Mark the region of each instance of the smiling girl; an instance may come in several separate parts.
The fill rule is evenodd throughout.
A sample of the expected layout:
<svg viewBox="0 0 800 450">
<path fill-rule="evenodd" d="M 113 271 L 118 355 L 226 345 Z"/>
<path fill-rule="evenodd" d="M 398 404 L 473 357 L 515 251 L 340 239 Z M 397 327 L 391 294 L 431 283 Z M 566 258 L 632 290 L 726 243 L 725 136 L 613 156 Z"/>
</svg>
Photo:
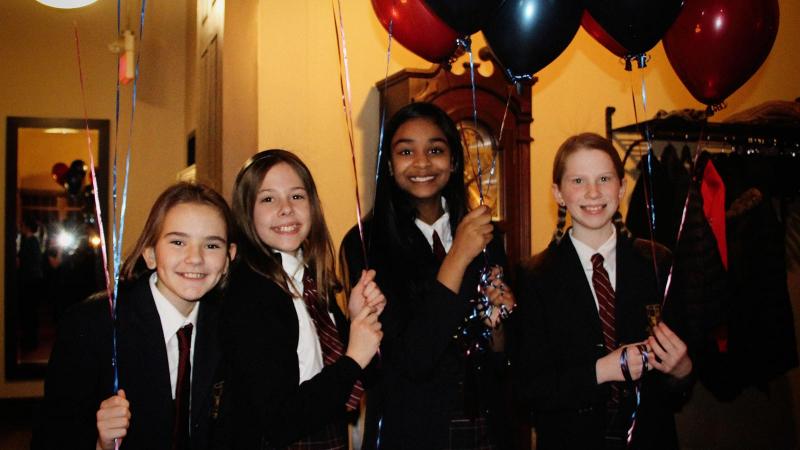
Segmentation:
<svg viewBox="0 0 800 450">
<path fill-rule="evenodd" d="M 316 187 L 308 168 L 296 155 L 283 150 L 267 150 L 257 154 L 247 161 L 237 176 L 233 196 L 233 209 L 241 239 L 240 252 L 242 259 L 232 273 L 222 317 L 222 337 L 226 358 L 226 378 L 222 409 L 226 415 L 226 438 L 234 449 L 288 448 L 347 449 L 346 414 L 357 407 L 363 390 L 359 381 L 362 370 L 376 353 L 382 334 L 377 316 L 383 308 L 384 298 L 374 281 L 375 271 L 363 272 L 349 299 L 350 324 L 337 306 L 334 295 L 338 285 L 334 270 L 333 251 Z"/>
<path fill-rule="evenodd" d="M 121 439 L 121 449 L 207 449 L 212 407 L 212 382 L 220 356 L 217 335 L 218 289 L 235 254 L 235 245 L 231 243 L 232 220 L 229 208 L 221 196 L 208 187 L 181 182 L 164 191 L 155 202 L 139 239 L 121 269 L 114 336 L 107 298 L 95 298 L 75 306 L 59 325 L 58 336 L 48 365 L 41 425 L 34 433 L 32 448 L 65 449 L 114 449 L 114 439 Z M 119 391 L 113 396 L 112 348 L 116 345 Z"/>
<path fill-rule="evenodd" d="M 493 348 L 485 352 L 468 351 L 455 336 L 470 313 L 470 300 L 475 299 L 481 270 L 484 266 L 504 265 L 505 261 L 502 238 L 493 232 L 490 209 L 483 205 L 469 212 L 463 176 L 464 156 L 458 129 L 446 113 L 432 103 L 412 103 L 398 111 L 387 123 L 375 204 L 364 224 L 370 266 L 378 270 L 378 282 L 387 296 L 387 306 L 381 317 L 385 335 L 381 348 L 381 365 L 368 397 L 365 439 L 366 446 L 395 449 L 502 448 L 510 436 L 503 402 L 506 362 L 503 350 L 504 331 L 495 311 L 491 319 Z M 342 244 L 343 258 L 352 283 L 364 265 L 358 230 L 353 227 Z M 493 277 L 488 292 L 492 302 L 514 308 L 514 295 L 501 279 Z"/>
<path fill-rule="evenodd" d="M 654 254 L 663 280 L 669 266 L 669 252 L 659 245 L 632 239 L 623 225 L 618 208 L 626 189 L 622 162 L 611 142 L 596 134 L 586 133 L 568 138 L 557 151 L 553 166 L 553 194 L 558 205 L 558 227 L 550 246 L 525 264 L 517 280 L 521 297 L 518 320 L 523 334 L 521 349 L 515 365 L 520 391 L 532 405 L 539 449 L 567 448 L 596 449 L 639 448 L 648 449 L 677 448 L 677 440 L 671 407 L 678 393 L 688 387 L 692 364 L 683 341 L 662 321 L 648 330 L 648 312 L 660 308 L 663 289 L 654 270 Z M 638 408 L 631 447 L 625 443 L 633 412 L 638 406 L 632 384 L 641 379 L 641 403 Z M 564 232 L 567 212 L 572 220 L 572 228 Z M 627 366 L 621 360 L 623 348 L 627 348 Z M 642 348 L 648 353 L 647 364 L 642 357 Z"/>
</svg>

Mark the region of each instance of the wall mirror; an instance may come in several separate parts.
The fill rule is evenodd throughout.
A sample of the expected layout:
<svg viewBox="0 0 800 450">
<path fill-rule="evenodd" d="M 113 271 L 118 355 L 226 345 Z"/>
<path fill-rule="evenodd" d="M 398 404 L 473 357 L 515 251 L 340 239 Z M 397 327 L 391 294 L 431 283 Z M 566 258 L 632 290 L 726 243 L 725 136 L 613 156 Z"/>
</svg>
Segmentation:
<svg viewBox="0 0 800 450">
<path fill-rule="evenodd" d="M 90 144 L 87 139 L 86 121 L 78 119 L 7 117 L 5 272 L 5 309 L 6 379 L 30 379 L 43 377 L 55 337 L 57 324 L 67 308 L 105 286 L 102 258 L 89 165 L 89 150 L 94 158 L 101 203 L 106 208 L 110 121 L 106 120 L 88 120 Z"/>
</svg>

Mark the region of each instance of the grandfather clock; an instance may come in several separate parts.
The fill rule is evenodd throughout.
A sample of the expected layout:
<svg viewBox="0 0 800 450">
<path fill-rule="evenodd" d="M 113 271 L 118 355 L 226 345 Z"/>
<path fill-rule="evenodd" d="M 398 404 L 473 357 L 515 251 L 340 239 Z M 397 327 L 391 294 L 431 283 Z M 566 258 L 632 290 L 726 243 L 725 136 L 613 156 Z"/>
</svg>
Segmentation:
<svg viewBox="0 0 800 450">
<path fill-rule="evenodd" d="M 465 63 L 465 72 L 458 76 L 442 65 L 428 70 L 405 69 L 376 84 L 388 117 L 407 104 L 414 102 L 430 102 L 442 108 L 458 125 L 464 142 L 465 160 L 465 180 L 468 186 L 471 206 L 478 205 L 479 195 L 476 173 L 479 157 L 481 162 L 484 203 L 492 207 L 494 219 L 504 234 L 510 269 L 530 253 L 530 127 L 532 122 L 531 101 L 531 84 L 516 90 L 505 79 L 499 66 L 487 48 L 478 51 L 480 60 L 494 64 L 493 74 L 487 78 L 475 71 L 477 112 L 477 128 L 473 116 L 473 101 L 469 65 Z M 494 176 L 489 176 L 494 153 L 497 153 Z M 502 137 L 500 133 L 505 114 Z"/>
</svg>

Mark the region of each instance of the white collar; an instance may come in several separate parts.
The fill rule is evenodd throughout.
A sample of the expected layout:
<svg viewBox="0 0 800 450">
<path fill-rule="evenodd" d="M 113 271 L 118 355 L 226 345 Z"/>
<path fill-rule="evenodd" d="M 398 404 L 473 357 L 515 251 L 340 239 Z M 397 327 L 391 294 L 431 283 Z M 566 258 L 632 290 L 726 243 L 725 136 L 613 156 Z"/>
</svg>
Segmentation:
<svg viewBox="0 0 800 450">
<path fill-rule="evenodd" d="M 180 312 L 174 306 L 159 290 L 156 285 L 157 279 L 157 273 L 153 272 L 149 279 L 149 284 L 160 319 L 165 341 L 169 341 L 177 332 L 181 328 L 187 324 L 191 323 L 196 330 L 199 307 L 201 307 L 201 302 L 197 301 L 188 316 L 185 316 Z"/>
<path fill-rule="evenodd" d="M 449 212 L 445 198 L 442 195 L 441 202 L 444 213 L 432 224 L 428 224 L 418 218 L 415 218 L 415 224 L 423 234 L 430 245 L 433 246 L 433 232 L 436 231 L 440 238 L 446 250 L 449 250 L 453 240 Z"/>
<path fill-rule="evenodd" d="M 603 256 L 604 261 L 615 261 L 616 253 L 616 248 L 617 234 L 616 227 L 612 227 L 612 235 L 601 246 L 596 249 L 592 248 L 588 245 L 573 236 L 572 227 L 569 231 L 569 236 L 577 252 L 582 265 L 586 269 L 592 269 L 592 265 L 591 258 L 594 254 L 599 253 Z"/>
<path fill-rule="evenodd" d="M 304 260 L 302 249 L 298 249 L 295 255 L 281 251 L 276 251 L 280 256 L 281 265 L 284 271 L 294 286 L 290 286 L 293 292 L 295 292 L 302 296 L 303 290 L 303 278 L 305 269 Z"/>
</svg>

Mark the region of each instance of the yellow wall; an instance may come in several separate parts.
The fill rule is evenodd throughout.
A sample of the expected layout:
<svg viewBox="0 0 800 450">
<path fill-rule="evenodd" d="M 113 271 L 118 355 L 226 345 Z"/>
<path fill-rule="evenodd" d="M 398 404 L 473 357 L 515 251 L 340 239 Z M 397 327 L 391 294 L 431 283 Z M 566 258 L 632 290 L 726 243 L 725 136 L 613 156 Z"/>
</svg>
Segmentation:
<svg viewBox="0 0 800 450">
<path fill-rule="evenodd" d="M 31 0 L 1 0 L 0 5 L 0 135 L 0 174 L 5 178 L 6 116 L 84 118 L 72 22 L 78 23 L 87 106 L 89 118 L 111 119 L 113 140 L 114 99 L 116 56 L 109 52 L 107 45 L 116 39 L 116 1 L 103 0 L 81 10 L 55 10 Z M 175 180 L 175 174 L 184 167 L 185 157 L 185 33 L 186 0 L 148 2 L 133 143 L 133 153 L 125 246 L 130 246 L 142 227 L 150 205 L 163 188 Z M 42 382 L 6 382 L 5 377 L 5 321 L 0 319 L 0 397 L 21 397 L 42 395 Z M 130 4 L 130 19 L 123 10 L 122 27 L 138 28 L 138 6 Z M 130 103 L 123 100 L 121 124 L 129 123 Z M 124 125 L 120 131 L 122 153 L 127 147 L 128 128 Z M 4 312 L 4 287 L 0 281 L 0 312 Z M 131 97 L 131 85 L 122 87 L 122 99 Z M 0 195 L 0 210 L 4 210 L 5 193 Z M 5 274 L 4 258 L 0 258 L 0 273 Z M 0 230 L 5 230 L 5 217 L 0 220 Z M 0 186 L 3 193 L 6 185 L 4 181 Z"/>
<path fill-rule="evenodd" d="M 259 61 L 259 144 L 261 148 L 284 147 L 298 153 L 310 167 L 319 185 L 331 231 L 336 243 L 355 221 L 354 183 L 340 94 L 336 43 L 330 2 L 315 0 L 262 0 L 260 4 Z M 555 206 L 551 198 L 549 173 L 555 149 L 568 135 L 583 131 L 604 132 L 604 108 L 608 105 L 618 108 L 613 123 L 620 125 L 632 123 L 634 118 L 631 96 L 632 82 L 638 91 L 643 73 L 648 93 L 647 118 L 660 109 L 702 108 L 682 85 L 670 66 L 660 44 L 651 52 L 652 61 L 645 71 L 625 72 L 616 58 L 581 30 L 564 53 L 538 74 L 539 82 L 533 87 L 532 168 L 532 251 L 541 251 L 548 241 L 555 223 Z M 344 19 L 351 80 L 357 156 L 364 209 L 368 209 L 373 187 L 372 175 L 378 127 L 378 96 L 373 84 L 385 74 L 387 34 L 378 22 L 368 1 L 344 2 Z M 728 99 L 729 107 L 714 119 L 719 120 L 734 112 L 774 99 L 792 100 L 800 94 L 800 41 L 796 37 L 800 31 L 800 5 L 791 0 L 781 0 L 781 25 L 773 51 L 764 65 L 746 85 Z M 394 42 L 389 70 L 390 74 L 407 67 L 427 68 L 429 64 Z M 485 41 L 479 36 L 474 39 L 473 48 L 479 49 Z"/>
<path fill-rule="evenodd" d="M 339 68 L 330 2 L 315 0 L 261 0 L 257 2 L 256 69 L 243 49 L 235 54 L 243 71 L 257 70 L 257 124 L 259 148 L 282 147 L 295 151 L 310 165 L 319 186 L 333 237 L 338 242 L 355 220 L 354 182 L 339 88 Z M 114 59 L 105 46 L 115 39 L 115 1 L 105 0 L 78 11 L 56 11 L 29 0 L 1 0 L 0 5 L 0 135 L 5 136 L 6 115 L 50 117 L 83 117 L 77 72 L 72 24 L 76 19 L 81 35 L 81 54 L 86 82 L 89 117 L 114 119 Z M 196 119 L 185 111 L 195 102 L 194 81 L 185 79 L 197 71 L 183 62 L 194 47 L 186 27 L 187 11 L 194 11 L 194 0 L 148 2 L 142 69 L 133 145 L 134 153 L 126 238 L 127 247 L 140 231 L 150 203 L 184 165 L 185 135 Z M 617 107 L 615 125 L 633 122 L 630 94 L 632 80 L 615 58 L 581 30 L 569 48 L 552 64 L 537 74 L 541 81 L 534 87 L 532 136 L 532 251 L 543 249 L 554 225 L 554 205 L 551 199 L 548 174 L 554 150 L 568 134 L 586 130 L 603 132 L 603 110 L 608 104 Z M 364 209 L 370 206 L 378 120 L 378 96 L 373 84 L 385 75 L 387 35 L 374 16 L 369 1 L 344 1 L 344 19 L 350 68 L 357 163 Z M 781 0 L 781 26 L 775 47 L 766 63 L 748 83 L 728 100 L 729 106 L 717 119 L 767 100 L 797 98 L 800 72 L 798 29 L 800 6 L 792 0 Z M 652 63 L 644 73 L 649 95 L 648 117 L 659 109 L 700 108 L 676 78 L 660 45 L 652 52 Z M 389 74 L 407 67 L 430 67 L 428 63 L 393 43 Z M 0 379 L 0 397 L 41 395 L 41 383 L 10 382 Z M 251 152 L 244 147 L 224 159 L 224 185 L 228 190 L 236 169 Z M 136 5 L 130 5 L 131 18 L 122 20 L 133 28 L 138 24 Z M 5 138 L 0 141 L 0 174 L 5 170 Z M 236 103 L 224 107 L 229 120 L 236 120 Z M 121 124 L 128 123 L 129 104 L 123 101 Z M 239 23 L 253 21 L 253 16 L 237 14 Z M 122 128 L 122 151 L 127 145 L 127 129 Z M 635 71 L 633 83 L 638 86 L 642 72 Z M 473 46 L 478 49 L 484 41 L 478 35 Z M 130 87 L 123 87 L 123 97 L 130 95 Z M 0 320 L 0 341 L 4 333 L 4 323 Z M 0 357 L 0 377 L 3 372 L 4 357 Z M 238 24 L 226 22 L 226 30 Z M 246 2 L 248 10 L 256 0 Z"/>
</svg>

